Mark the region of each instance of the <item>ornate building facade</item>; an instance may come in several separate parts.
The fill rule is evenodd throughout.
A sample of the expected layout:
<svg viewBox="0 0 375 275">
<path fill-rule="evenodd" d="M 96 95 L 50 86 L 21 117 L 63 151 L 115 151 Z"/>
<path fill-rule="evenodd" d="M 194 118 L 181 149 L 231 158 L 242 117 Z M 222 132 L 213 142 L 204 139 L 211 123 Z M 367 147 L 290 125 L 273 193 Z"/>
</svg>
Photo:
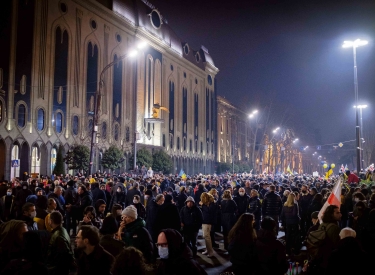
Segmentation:
<svg viewBox="0 0 375 275">
<path fill-rule="evenodd" d="M 213 172 L 216 153 L 216 75 L 219 71 L 205 47 L 195 50 L 177 36 L 157 9 L 145 0 L 9 0 L 0 2 L 0 35 L 0 178 L 10 179 L 15 176 L 21 176 L 24 172 L 48 175 L 53 171 L 58 146 L 62 145 L 66 153 L 73 145 L 83 144 L 90 148 L 93 130 L 97 132 L 94 149 L 93 170 L 101 169 L 100 160 L 103 152 L 112 144 L 124 151 L 124 171 L 130 168 L 129 160 L 136 139 L 137 147 L 162 148 L 173 158 L 175 172 L 184 169 L 186 173 Z M 160 112 L 160 117 L 165 123 L 154 123 L 151 119 L 155 103 L 167 108 L 170 112 Z M 149 45 L 135 57 L 130 54 L 139 42 Z M 94 114 L 98 114 L 98 122 L 94 122 Z M 106 66 L 113 62 L 113 66 L 105 70 Z"/>
</svg>

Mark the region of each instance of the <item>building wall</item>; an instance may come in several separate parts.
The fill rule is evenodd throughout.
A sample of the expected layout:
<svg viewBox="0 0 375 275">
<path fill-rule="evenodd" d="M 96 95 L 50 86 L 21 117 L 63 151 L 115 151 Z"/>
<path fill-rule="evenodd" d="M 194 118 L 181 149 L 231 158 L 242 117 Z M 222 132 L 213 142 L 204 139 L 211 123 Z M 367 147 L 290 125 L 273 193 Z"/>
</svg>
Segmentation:
<svg viewBox="0 0 375 275">
<path fill-rule="evenodd" d="M 165 149 L 173 158 L 176 172 L 183 168 L 186 173 L 212 172 L 215 155 L 214 149 L 216 143 L 214 130 L 215 102 L 215 77 L 218 71 L 204 46 L 196 51 L 177 37 L 158 11 L 148 3 L 140 0 L 104 1 L 105 6 L 95 0 L 42 0 L 36 1 L 16 0 L 1 2 L 0 56 L 0 165 L 0 178 L 8 179 L 28 173 L 51 174 L 58 145 L 63 145 L 66 153 L 73 145 L 82 144 L 90 147 L 92 130 L 94 126 L 94 105 L 98 103 L 98 139 L 95 145 L 94 169 L 100 169 L 100 155 L 111 145 L 115 145 L 122 150 L 127 161 L 132 152 L 135 131 L 139 132 L 138 148 L 143 146 Z M 101 74 L 106 65 L 119 59 L 141 41 L 146 41 L 149 45 L 134 58 L 126 57 Z M 173 106 L 169 113 L 161 111 L 160 116 L 166 123 L 149 123 L 144 120 L 151 117 L 154 102 L 168 108 Z M 18 160 L 18 167 L 12 167 L 12 160 Z M 121 170 L 127 170 L 131 165 L 127 162 Z M 172 103 L 170 96 L 171 92 L 175 95 Z M 137 105 L 135 101 L 134 90 L 137 94 Z M 159 17 L 160 26 L 155 26 Z M 95 101 L 96 91 L 99 95 Z"/>
</svg>

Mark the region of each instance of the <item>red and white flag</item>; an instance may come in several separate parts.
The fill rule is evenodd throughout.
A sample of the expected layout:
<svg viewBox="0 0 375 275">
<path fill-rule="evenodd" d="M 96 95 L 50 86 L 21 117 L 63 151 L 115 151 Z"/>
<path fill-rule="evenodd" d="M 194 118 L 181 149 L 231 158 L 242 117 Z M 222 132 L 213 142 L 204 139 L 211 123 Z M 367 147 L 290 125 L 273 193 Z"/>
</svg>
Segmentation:
<svg viewBox="0 0 375 275">
<path fill-rule="evenodd" d="M 345 169 L 342 163 L 340 170 L 342 173 L 345 173 Z"/>
<path fill-rule="evenodd" d="M 326 209 L 329 205 L 335 205 L 339 207 L 340 209 L 341 201 L 341 177 L 339 177 L 339 178 L 332 191 L 332 192 L 323 206 L 320 211 L 318 215 L 319 220 L 321 221 L 322 219 L 322 217 Z"/>
</svg>

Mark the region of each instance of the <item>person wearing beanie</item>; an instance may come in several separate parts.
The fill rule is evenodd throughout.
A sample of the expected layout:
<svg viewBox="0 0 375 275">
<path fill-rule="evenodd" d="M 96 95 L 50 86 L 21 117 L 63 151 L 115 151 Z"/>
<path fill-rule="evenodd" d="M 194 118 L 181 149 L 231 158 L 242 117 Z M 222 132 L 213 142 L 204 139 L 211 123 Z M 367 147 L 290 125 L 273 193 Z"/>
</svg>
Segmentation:
<svg viewBox="0 0 375 275">
<path fill-rule="evenodd" d="M 185 202 L 185 206 L 181 209 L 180 213 L 181 225 L 183 235 L 185 243 L 191 248 L 194 258 L 197 253 L 197 239 L 198 233 L 203 221 L 203 217 L 201 209 L 195 205 L 194 197 L 189 196 Z"/>
<path fill-rule="evenodd" d="M 140 250 L 143 254 L 147 262 L 150 263 L 155 260 L 154 249 L 154 244 L 152 240 L 151 235 L 145 227 L 145 222 L 142 218 L 138 217 L 137 209 L 131 204 L 122 211 L 122 221 L 118 230 L 117 237 L 118 239 L 123 241 L 126 247 L 132 246 Z"/>
</svg>

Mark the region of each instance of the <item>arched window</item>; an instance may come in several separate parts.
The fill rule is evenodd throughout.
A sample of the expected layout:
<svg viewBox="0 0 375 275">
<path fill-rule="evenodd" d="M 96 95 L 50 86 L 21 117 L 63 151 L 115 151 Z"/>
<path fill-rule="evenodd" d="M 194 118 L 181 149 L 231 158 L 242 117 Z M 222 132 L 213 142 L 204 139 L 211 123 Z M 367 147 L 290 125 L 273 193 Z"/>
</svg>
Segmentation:
<svg viewBox="0 0 375 275">
<path fill-rule="evenodd" d="M 107 138 L 107 124 L 108 123 L 104 122 L 102 124 L 102 128 L 101 135 L 102 133 L 102 138 L 105 139 Z"/>
<path fill-rule="evenodd" d="M 177 137 L 177 149 L 180 150 L 180 137 Z"/>
<path fill-rule="evenodd" d="M 44 111 L 41 107 L 39 110 L 38 108 L 37 119 L 37 128 L 40 132 L 41 131 L 44 129 L 44 125 L 45 115 Z"/>
<path fill-rule="evenodd" d="M 79 129 L 79 120 L 78 116 L 73 116 L 72 127 L 73 136 L 74 135 L 78 135 Z"/>
<path fill-rule="evenodd" d="M 26 108 L 24 104 L 20 104 L 18 107 L 18 126 L 20 127 L 24 127 L 26 123 Z"/>
<path fill-rule="evenodd" d="M 57 133 L 61 133 L 62 131 L 62 114 L 61 112 L 57 112 L 56 117 L 56 131 Z"/>
<path fill-rule="evenodd" d="M 114 137 L 115 141 L 118 141 L 119 137 L 119 126 L 117 123 L 114 128 Z"/>
<path fill-rule="evenodd" d="M 51 174 L 56 164 L 57 151 L 56 148 L 52 148 L 51 153 Z"/>
<path fill-rule="evenodd" d="M 40 173 L 40 163 L 39 152 L 39 148 L 37 146 L 33 146 L 32 148 L 32 152 L 31 169 L 31 173 Z"/>
<path fill-rule="evenodd" d="M 93 125 L 93 120 L 91 117 L 88 122 L 88 129 L 87 129 L 89 133 L 92 133 Z"/>
</svg>

